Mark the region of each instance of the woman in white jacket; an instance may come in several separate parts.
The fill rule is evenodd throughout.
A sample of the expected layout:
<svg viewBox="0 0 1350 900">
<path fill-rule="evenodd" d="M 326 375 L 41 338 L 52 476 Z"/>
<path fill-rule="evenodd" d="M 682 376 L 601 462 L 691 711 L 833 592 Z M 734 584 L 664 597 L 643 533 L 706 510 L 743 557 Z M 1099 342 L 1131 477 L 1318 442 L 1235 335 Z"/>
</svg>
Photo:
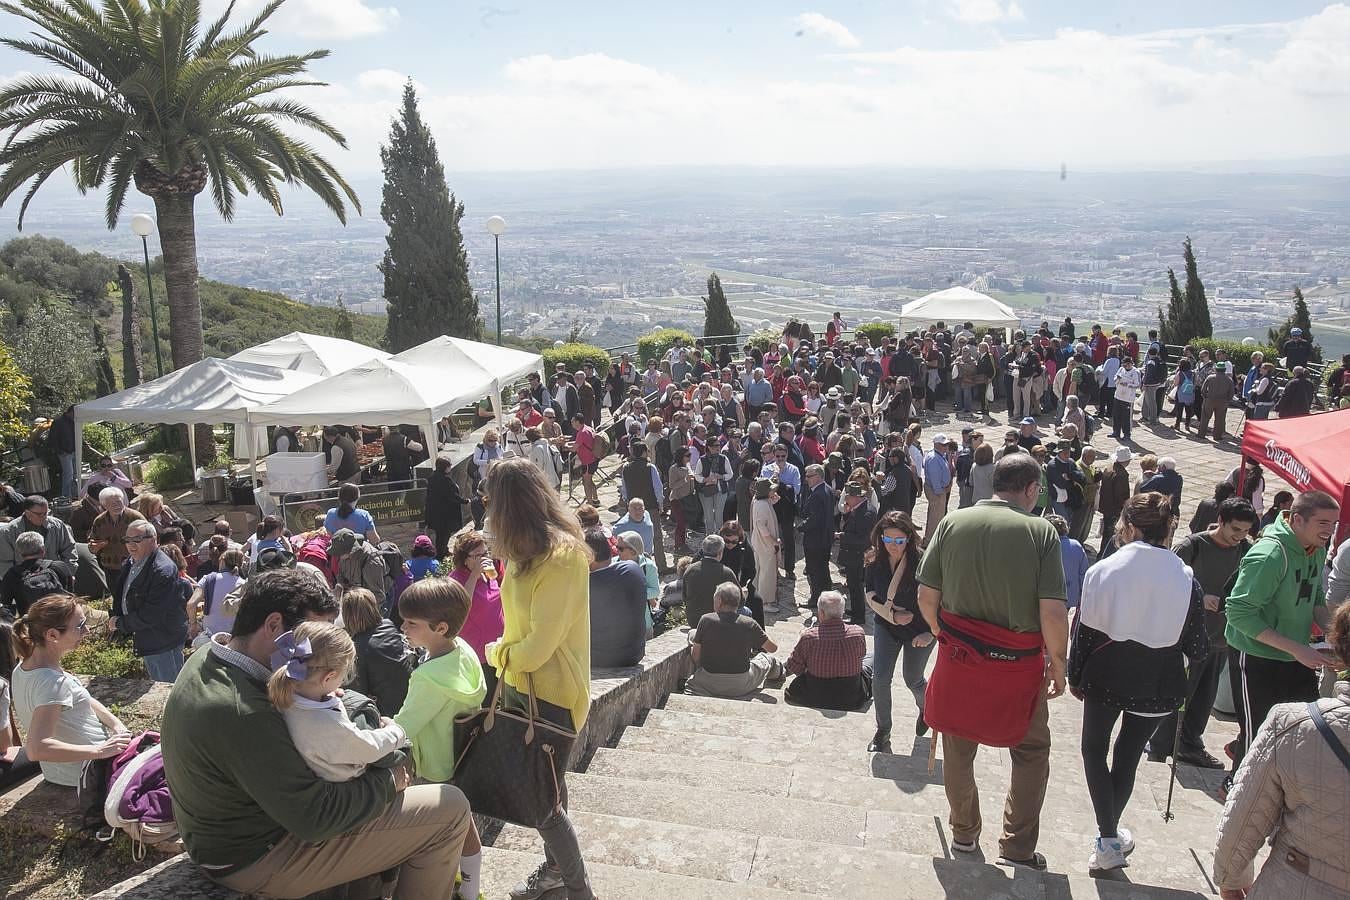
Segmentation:
<svg viewBox="0 0 1350 900">
<path fill-rule="evenodd" d="M 1268 898 L 1298 898 L 1302 900 L 1328 900 L 1350 896 L 1350 748 L 1350 685 L 1342 671 L 1333 698 L 1318 700 L 1316 704 L 1288 703 L 1274 706 L 1255 737 L 1238 770 L 1220 822 L 1213 877 L 1224 900 L 1254 900 Z M 1350 666 L 1350 603 L 1342 603 L 1334 616 L 1328 638 L 1336 659 L 1328 664 L 1339 667 Z M 1254 859 L 1268 839 L 1273 846 L 1257 878 L 1254 869 Z M 1311 713 L 1314 705 L 1326 727 L 1324 733 Z"/>
<path fill-rule="evenodd" d="M 525 438 L 528 442 L 528 457 L 543 473 L 545 481 L 556 490 L 560 488 L 563 474 L 565 470 L 561 456 L 556 446 L 544 438 L 540 429 L 533 427 L 525 431 Z"/>
<path fill-rule="evenodd" d="M 756 573 L 756 590 L 763 601 L 765 612 L 778 612 L 777 573 L 781 563 L 780 554 L 781 543 L 778 517 L 773 505 L 778 501 L 777 482 L 767 478 L 760 478 L 755 482 L 753 491 L 751 547 L 755 559 Z"/>
</svg>

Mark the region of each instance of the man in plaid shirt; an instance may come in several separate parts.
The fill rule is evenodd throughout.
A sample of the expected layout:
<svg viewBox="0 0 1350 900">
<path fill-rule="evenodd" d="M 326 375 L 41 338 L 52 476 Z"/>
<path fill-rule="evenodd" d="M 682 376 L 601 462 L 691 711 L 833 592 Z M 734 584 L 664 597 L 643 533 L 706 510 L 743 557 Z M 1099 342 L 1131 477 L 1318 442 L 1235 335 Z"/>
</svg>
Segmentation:
<svg viewBox="0 0 1350 900">
<path fill-rule="evenodd" d="M 823 709 L 856 710 L 871 697 L 871 672 L 864 668 L 863 661 L 867 651 L 865 633 L 861 626 L 843 622 L 844 598 L 838 591 L 826 591 L 821 594 L 818 604 L 818 624 L 803 632 L 786 665 L 787 673 L 797 676 L 786 690 L 787 699 L 797 703 Z"/>
</svg>

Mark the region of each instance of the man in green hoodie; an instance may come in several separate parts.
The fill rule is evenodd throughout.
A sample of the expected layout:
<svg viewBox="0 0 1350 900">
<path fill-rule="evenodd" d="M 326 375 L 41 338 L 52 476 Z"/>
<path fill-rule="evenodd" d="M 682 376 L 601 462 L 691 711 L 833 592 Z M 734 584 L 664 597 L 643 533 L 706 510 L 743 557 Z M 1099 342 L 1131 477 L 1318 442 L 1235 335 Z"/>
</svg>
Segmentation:
<svg viewBox="0 0 1350 900">
<path fill-rule="evenodd" d="M 1277 517 L 1243 558 L 1233 587 L 1225 603 L 1228 618 L 1225 634 L 1229 647 L 1229 672 L 1240 728 L 1238 739 L 1229 745 L 1234 774 L 1255 733 L 1276 703 L 1316 700 L 1319 695 L 1317 673 L 1330 659 L 1309 646 L 1312 623 L 1326 630 L 1330 616 L 1322 584 L 1327 545 L 1338 523 L 1339 503 L 1322 491 L 1309 491 L 1298 495 L 1286 516 Z"/>
</svg>

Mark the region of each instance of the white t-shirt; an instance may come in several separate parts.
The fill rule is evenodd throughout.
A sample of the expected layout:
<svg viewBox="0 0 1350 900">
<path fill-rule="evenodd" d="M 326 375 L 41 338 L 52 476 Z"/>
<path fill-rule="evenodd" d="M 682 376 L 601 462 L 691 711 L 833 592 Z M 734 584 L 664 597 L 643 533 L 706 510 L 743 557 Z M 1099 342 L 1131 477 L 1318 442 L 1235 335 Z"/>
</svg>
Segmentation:
<svg viewBox="0 0 1350 900">
<path fill-rule="evenodd" d="M 10 689 L 8 681 L 0 676 L 0 732 L 6 732 L 10 727 L 10 716 L 9 712 L 10 704 Z"/>
<path fill-rule="evenodd" d="M 90 694 L 77 678 L 59 669 L 41 667 L 28 671 L 21 664 L 15 668 L 12 677 L 14 701 L 20 724 L 26 732 L 30 727 L 34 711 L 40 707 L 54 705 L 62 707 L 52 734 L 55 740 L 76 745 L 99 745 L 107 739 L 108 733 L 93 711 Z M 71 787 L 78 787 L 83 761 L 57 763 L 44 761 L 40 763 L 45 780 L 56 784 Z"/>
</svg>

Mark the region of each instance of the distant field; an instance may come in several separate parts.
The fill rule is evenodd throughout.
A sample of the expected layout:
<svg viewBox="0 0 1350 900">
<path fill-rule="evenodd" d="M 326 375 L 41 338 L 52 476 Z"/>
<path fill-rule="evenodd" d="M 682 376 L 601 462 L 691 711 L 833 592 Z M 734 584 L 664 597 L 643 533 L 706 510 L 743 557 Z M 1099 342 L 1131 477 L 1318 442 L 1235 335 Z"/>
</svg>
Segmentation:
<svg viewBox="0 0 1350 900">
<path fill-rule="evenodd" d="M 987 294 L 1015 309 L 1022 308 L 1038 308 L 1045 305 L 1046 294 L 1042 293 L 1022 291 L 1018 292 L 1011 292 L 991 290 Z"/>
<path fill-rule="evenodd" d="M 711 267 L 699 262 L 685 262 L 686 270 L 699 274 L 701 278 L 706 279 L 708 275 L 715 271 L 723 281 L 738 282 L 746 282 L 770 286 L 798 288 L 823 288 L 827 286 L 817 283 L 783 278 L 758 273 L 754 273 Z"/>
</svg>

